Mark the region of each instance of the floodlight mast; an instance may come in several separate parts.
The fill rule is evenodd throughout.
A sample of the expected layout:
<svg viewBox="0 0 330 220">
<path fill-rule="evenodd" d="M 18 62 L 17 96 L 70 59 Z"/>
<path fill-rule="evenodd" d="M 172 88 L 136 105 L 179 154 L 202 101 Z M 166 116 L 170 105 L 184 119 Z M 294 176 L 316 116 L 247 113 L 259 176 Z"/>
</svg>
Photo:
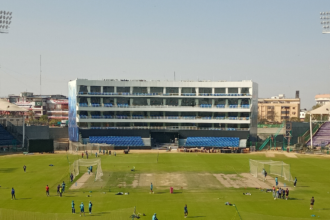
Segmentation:
<svg viewBox="0 0 330 220">
<path fill-rule="evenodd" d="M 0 11 L 0 33 L 8 33 L 10 27 L 12 16 L 11 17 L 12 13 L 13 12 L 5 11 Z"/>
</svg>

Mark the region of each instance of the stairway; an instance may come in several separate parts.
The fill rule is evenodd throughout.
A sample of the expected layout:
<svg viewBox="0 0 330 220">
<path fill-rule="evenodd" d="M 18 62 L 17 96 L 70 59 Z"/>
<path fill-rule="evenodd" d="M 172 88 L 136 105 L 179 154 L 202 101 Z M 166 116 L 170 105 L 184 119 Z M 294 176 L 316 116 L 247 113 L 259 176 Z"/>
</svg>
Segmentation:
<svg viewBox="0 0 330 220">
<path fill-rule="evenodd" d="M 325 146 L 329 144 L 330 144 L 330 122 L 325 122 L 314 135 L 313 138 L 313 146 Z M 311 145 L 311 141 L 310 140 L 307 142 L 307 146 L 309 146 Z"/>
</svg>

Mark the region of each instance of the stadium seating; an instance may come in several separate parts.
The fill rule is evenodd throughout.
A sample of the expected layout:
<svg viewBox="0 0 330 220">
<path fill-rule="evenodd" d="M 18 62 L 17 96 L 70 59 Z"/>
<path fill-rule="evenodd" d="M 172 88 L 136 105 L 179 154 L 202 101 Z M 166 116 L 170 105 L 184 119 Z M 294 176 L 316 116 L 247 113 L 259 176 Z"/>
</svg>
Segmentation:
<svg viewBox="0 0 330 220">
<path fill-rule="evenodd" d="M 229 105 L 229 108 L 238 108 L 238 105 Z"/>
<path fill-rule="evenodd" d="M 109 103 L 104 103 L 104 107 L 113 107 L 113 104 Z"/>
<path fill-rule="evenodd" d="M 1 125 L 0 126 L 0 146 L 7 145 L 14 145 L 12 144 L 16 143 L 16 139 Z"/>
<path fill-rule="evenodd" d="M 128 108 L 130 106 L 127 104 L 117 104 L 117 107 L 122 108 Z"/>
<path fill-rule="evenodd" d="M 89 138 L 89 142 L 92 143 L 97 143 L 101 144 L 104 143 L 113 145 L 118 146 L 124 146 L 131 147 L 140 146 L 144 146 L 144 144 L 142 138 L 139 136 L 90 136 Z"/>
<path fill-rule="evenodd" d="M 188 137 L 186 142 L 185 146 L 194 147 L 238 147 L 239 145 L 239 138 L 237 137 Z"/>
<path fill-rule="evenodd" d="M 250 105 L 241 105 L 241 108 L 250 108 Z"/>
<path fill-rule="evenodd" d="M 203 108 L 211 108 L 212 106 L 212 104 L 201 104 L 200 107 Z"/>
<path fill-rule="evenodd" d="M 86 103 L 79 103 L 79 106 L 82 107 L 88 107 L 88 104 Z"/>
<path fill-rule="evenodd" d="M 225 105 L 223 104 L 221 105 L 216 105 L 217 108 L 225 108 Z"/>
</svg>

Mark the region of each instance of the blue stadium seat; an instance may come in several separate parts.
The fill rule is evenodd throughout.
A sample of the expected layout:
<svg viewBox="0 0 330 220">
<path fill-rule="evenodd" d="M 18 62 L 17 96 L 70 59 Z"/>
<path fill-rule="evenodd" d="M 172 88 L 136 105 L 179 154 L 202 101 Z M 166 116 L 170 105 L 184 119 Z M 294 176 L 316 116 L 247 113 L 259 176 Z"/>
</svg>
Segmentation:
<svg viewBox="0 0 330 220">
<path fill-rule="evenodd" d="M 239 138 L 237 137 L 188 137 L 186 142 L 185 146 L 190 147 L 238 147 L 239 145 Z M 232 128 L 230 129 L 234 129 L 236 128 Z"/>
<path fill-rule="evenodd" d="M 16 139 L 1 125 L 0 126 L 0 146 L 9 145 L 14 145 L 18 143 Z"/>
<path fill-rule="evenodd" d="M 89 142 L 92 143 L 109 144 L 117 146 L 129 147 L 133 147 L 144 146 L 144 144 L 142 138 L 139 136 L 90 136 L 89 138 Z"/>
</svg>

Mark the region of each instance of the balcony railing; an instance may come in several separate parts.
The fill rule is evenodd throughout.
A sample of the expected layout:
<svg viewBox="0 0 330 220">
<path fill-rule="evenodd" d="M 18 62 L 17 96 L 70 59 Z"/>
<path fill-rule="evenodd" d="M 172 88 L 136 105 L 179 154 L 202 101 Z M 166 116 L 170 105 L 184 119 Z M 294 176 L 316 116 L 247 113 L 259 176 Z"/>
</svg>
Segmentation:
<svg viewBox="0 0 330 220">
<path fill-rule="evenodd" d="M 78 92 L 77 96 L 78 95 L 95 95 L 95 96 L 99 95 L 116 96 L 120 95 L 121 96 L 179 96 L 179 93 L 139 93 L 119 92 L 102 92 L 104 93 L 98 92 Z M 198 96 L 251 96 L 251 94 L 249 93 L 198 93 Z M 181 96 L 197 96 L 197 94 L 195 93 L 181 93 Z"/>
<path fill-rule="evenodd" d="M 161 126 L 157 127 L 153 126 L 133 126 L 129 127 L 89 127 L 91 128 L 85 127 L 78 127 L 81 129 L 102 129 L 121 130 L 126 130 L 141 129 L 145 129 L 164 130 L 213 130 L 232 131 L 247 131 L 250 129 L 248 128 L 208 128 L 189 126 Z"/>
<path fill-rule="evenodd" d="M 108 104 L 110 103 L 104 104 L 94 103 L 90 104 L 84 103 L 78 103 L 77 106 L 82 107 L 107 107 L 112 108 L 110 107 L 125 108 L 195 108 L 193 107 L 201 108 L 214 108 L 212 107 L 220 108 L 224 108 L 249 109 L 250 107 L 250 105 L 218 105 L 206 104 L 202 104 L 198 106 L 186 106 L 162 105 L 136 105 L 120 104 L 114 105 L 116 104 Z"/>
<path fill-rule="evenodd" d="M 250 117 L 230 117 L 218 116 L 214 117 L 196 116 L 146 116 L 136 115 L 132 116 L 120 115 L 102 115 L 104 116 L 94 115 L 90 116 L 84 115 L 79 115 L 79 118 L 82 119 L 171 119 L 169 120 L 174 119 L 195 120 L 250 120 Z"/>
</svg>

